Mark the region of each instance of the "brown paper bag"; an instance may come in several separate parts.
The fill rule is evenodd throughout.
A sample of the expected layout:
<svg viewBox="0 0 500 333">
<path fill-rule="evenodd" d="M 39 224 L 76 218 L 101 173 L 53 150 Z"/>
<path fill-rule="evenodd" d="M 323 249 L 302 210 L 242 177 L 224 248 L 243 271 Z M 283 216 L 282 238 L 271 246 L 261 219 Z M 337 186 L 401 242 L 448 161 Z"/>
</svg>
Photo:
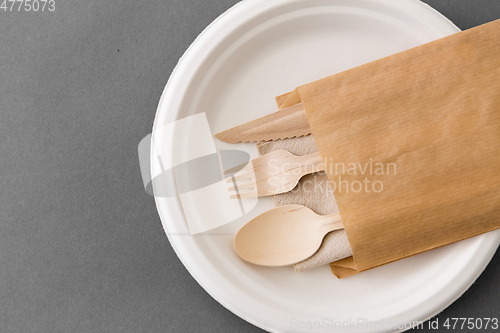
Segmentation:
<svg viewBox="0 0 500 333">
<path fill-rule="evenodd" d="M 500 227 L 500 20 L 498 20 L 299 87 L 293 92 L 280 97 L 283 103 L 303 103 L 319 150 L 326 163 L 326 171 L 335 195 L 353 253 L 353 260 L 348 258 L 336 263 L 332 270 L 343 277 L 496 229 Z"/>
</svg>

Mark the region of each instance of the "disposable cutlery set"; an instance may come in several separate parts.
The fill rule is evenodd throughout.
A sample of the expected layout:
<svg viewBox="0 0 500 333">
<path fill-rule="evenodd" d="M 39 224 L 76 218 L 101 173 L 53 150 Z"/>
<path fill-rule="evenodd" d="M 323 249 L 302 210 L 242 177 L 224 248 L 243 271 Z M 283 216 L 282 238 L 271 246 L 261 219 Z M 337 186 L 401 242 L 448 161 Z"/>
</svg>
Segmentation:
<svg viewBox="0 0 500 333">
<path fill-rule="evenodd" d="M 339 213 L 323 216 L 318 215 L 308 208 L 300 205 L 286 205 L 266 212 L 253 219 L 240 229 L 235 238 L 235 248 L 239 256 L 250 263 L 266 266 L 279 266 L 292 265 L 311 257 L 319 248 L 325 235 L 332 231 L 343 229 L 343 224 Z M 285 150 L 278 150 L 251 160 L 241 169 L 241 166 L 224 171 L 229 175 L 236 170 L 240 170 L 226 181 L 233 184 L 229 189 L 231 199 L 268 196 L 287 192 L 292 190 L 304 175 L 324 170 L 325 166 L 319 152 L 301 156 L 296 156 Z M 301 103 L 223 132 L 216 134 L 217 139 L 231 143 L 263 141 L 297 137 L 310 134 L 310 129 L 303 106 Z"/>
<path fill-rule="evenodd" d="M 340 213 L 320 216 L 302 205 L 289 205 L 273 209 L 248 222 L 235 237 L 235 249 L 245 261 L 266 266 L 291 265 L 315 255 L 326 234 L 344 228 L 353 258 L 331 263 L 332 272 L 339 277 L 351 275 L 500 228 L 500 175 L 497 170 L 500 163 L 500 108 L 498 70 L 500 66 L 500 19 L 345 71 L 298 87 L 292 92 L 277 97 L 280 111 L 217 134 L 218 139 L 229 143 L 271 141 L 313 135 L 317 153 L 297 157 L 286 151 L 276 151 L 254 159 L 230 179 L 234 183 L 229 193 L 233 199 L 273 195 L 293 190 L 303 175 L 324 170 L 332 189 L 339 176 L 331 164 L 356 165 L 371 163 L 394 165 L 394 172 L 342 173 L 342 181 L 349 185 L 351 190 L 334 190 L 336 205 Z M 379 186 L 361 190 L 363 182 Z"/>
</svg>

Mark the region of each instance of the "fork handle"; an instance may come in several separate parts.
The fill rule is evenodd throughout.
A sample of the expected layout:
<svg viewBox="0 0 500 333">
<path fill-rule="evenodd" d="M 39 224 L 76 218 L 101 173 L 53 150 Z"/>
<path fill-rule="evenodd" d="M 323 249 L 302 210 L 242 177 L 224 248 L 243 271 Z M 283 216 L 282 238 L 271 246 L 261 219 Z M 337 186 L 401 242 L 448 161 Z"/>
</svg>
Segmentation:
<svg viewBox="0 0 500 333">
<path fill-rule="evenodd" d="M 304 172 L 304 174 L 307 174 L 325 170 L 325 164 L 319 152 L 309 154 L 300 156 L 300 163 Z"/>
</svg>

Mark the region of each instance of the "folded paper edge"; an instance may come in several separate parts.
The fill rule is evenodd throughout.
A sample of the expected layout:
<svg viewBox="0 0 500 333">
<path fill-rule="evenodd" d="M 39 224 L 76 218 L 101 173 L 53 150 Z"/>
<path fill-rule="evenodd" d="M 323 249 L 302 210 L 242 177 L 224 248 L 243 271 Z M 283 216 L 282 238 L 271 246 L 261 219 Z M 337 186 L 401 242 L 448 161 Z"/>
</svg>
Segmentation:
<svg viewBox="0 0 500 333">
<path fill-rule="evenodd" d="M 293 91 L 286 93 L 275 97 L 276 102 L 279 109 L 279 110 L 283 109 L 283 106 L 284 104 L 293 92 Z"/>
<path fill-rule="evenodd" d="M 297 88 L 292 91 L 276 97 L 275 98 L 280 110 L 297 104 L 301 102 L 301 98 Z"/>
<path fill-rule="evenodd" d="M 345 278 L 356 274 L 359 273 L 356 268 L 356 266 L 353 258 L 352 256 L 337 261 L 335 262 L 330 263 L 330 268 L 332 273 L 339 279 Z"/>
</svg>

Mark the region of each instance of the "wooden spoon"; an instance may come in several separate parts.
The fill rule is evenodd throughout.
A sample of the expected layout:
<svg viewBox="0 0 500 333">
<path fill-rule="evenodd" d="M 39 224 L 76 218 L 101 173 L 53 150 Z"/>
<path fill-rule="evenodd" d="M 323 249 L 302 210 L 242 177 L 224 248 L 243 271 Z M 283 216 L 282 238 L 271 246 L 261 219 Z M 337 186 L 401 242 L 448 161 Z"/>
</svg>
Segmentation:
<svg viewBox="0 0 500 333">
<path fill-rule="evenodd" d="M 280 266 L 291 265 L 311 257 L 319 248 L 325 235 L 331 231 L 343 229 L 343 224 L 339 213 L 323 216 L 318 215 L 308 208 L 300 205 L 287 205 L 270 210 L 256 217 L 241 228 L 235 238 L 235 250 L 241 258 L 251 263 L 264 266 Z"/>
</svg>

